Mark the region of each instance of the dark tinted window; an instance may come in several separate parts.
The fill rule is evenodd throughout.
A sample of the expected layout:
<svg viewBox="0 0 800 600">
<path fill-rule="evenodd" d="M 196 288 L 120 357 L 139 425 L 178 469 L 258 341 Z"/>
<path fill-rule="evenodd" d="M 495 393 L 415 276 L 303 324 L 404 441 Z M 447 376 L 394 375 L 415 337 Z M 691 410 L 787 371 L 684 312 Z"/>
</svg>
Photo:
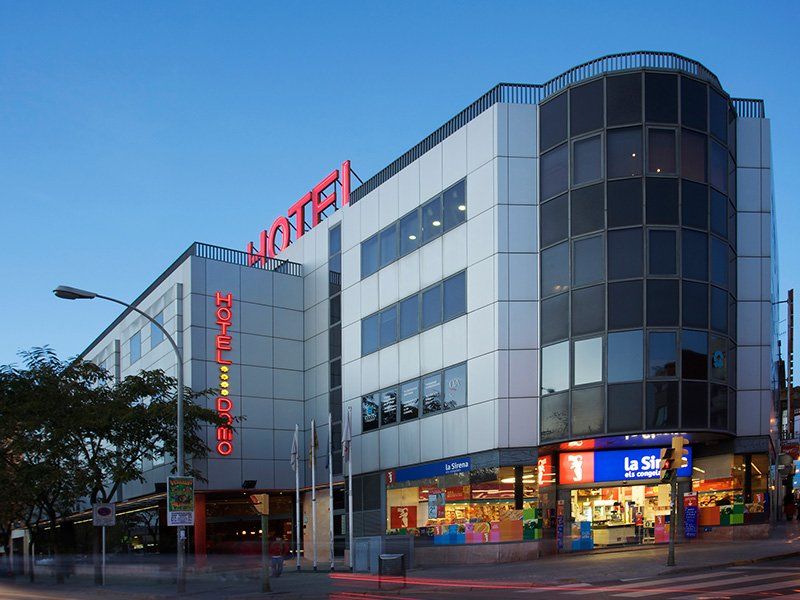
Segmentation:
<svg viewBox="0 0 800 600">
<path fill-rule="evenodd" d="M 608 77 L 606 81 L 607 111 L 607 125 L 610 126 L 641 122 L 642 114 L 642 84 L 640 74 L 636 73 L 627 75 Z"/>
<path fill-rule="evenodd" d="M 651 279 L 647 281 L 647 322 L 648 326 L 674 326 L 678 324 L 678 282 L 674 280 L 657 280 Z"/>
<path fill-rule="evenodd" d="M 725 291 L 713 286 L 711 288 L 711 328 L 724 333 L 728 331 L 728 306 L 727 308 L 728 295 Z"/>
<path fill-rule="evenodd" d="M 466 312 L 466 298 L 465 273 L 462 272 L 444 281 L 443 285 L 444 301 L 444 320 L 446 321 L 456 317 L 462 315 Z"/>
<path fill-rule="evenodd" d="M 669 230 L 649 230 L 649 266 L 648 273 L 654 275 L 673 275 L 677 273 L 676 254 L 676 232 Z"/>
<path fill-rule="evenodd" d="M 341 295 L 336 295 L 330 298 L 329 324 L 332 325 L 339 322 L 341 319 Z"/>
<path fill-rule="evenodd" d="M 541 199 L 544 200 L 561 193 L 567 190 L 568 182 L 568 146 L 565 144 L 548 152 L 542 156 L 540 161 L 541 171 L 540 179 L 541 195 Z"/>
<path fill-rule="evenodd" d="M 540 145 L 543 150 L 551 147 L 567 138 L 567 93 L 564 93 L 559 96 L 541 105 L 540 110 Z"/>
<path fill-rule="evenodd" d="M 699 133 L 685 129 L 682 130 L 681 147 L 681 176 L 685 178 L 700 182 L 706 182 L 706 159 L 707 155 L 706 142 L 706 136 Z"/>
<path fill-rule="evenodd" d="M 708 260 L 707 235 L 702 233 L 684 229 L 682 232 L 682 273 L 683 277 L 707 281 L 708 277 Z"/>
<path fill-rule="evenodd" d="M 642 430 L 642 416 L 643 408 L 641 383 L 608 385 L 608 432 L 638 431 Z"/>
<path fill-rule="evenodd" d="M 400 340 L 416 334 L 419 330 L 419 295 L 414 295 L 400 302 L 399 307 L 400 314 L 399 333 Z"/>
<path fill-rule="evenodd" d="M 642 276 L 642 231 L 639 227 L 632 229 L 608 231 L 608 279 L 622 279 Z"/>
<path fill-rule="evenodd" d="M 380 262 L 381 268 L 394 261 L 397 257 L 398 244 L 397 241 L 397 225 L 394 224 L 381 231 L 380 236 Z"/>
<path fill-rule="evenodd" d="M 571 192 L 571 219 L 572 235 L 575 236 L 595 231 L 604 228 L 604 189 L 603 183 L 578 189 Z"/>
<path fill-rule="evenodd" d="M 403 217 L 400 221 L 400 251 L 401 255 L 405 255 L 415 250 L 420 244 L 419 212 L 416 210 Z"/>
<path fill-rule="evenodd" d="M 711 238 L 711 281 L 722 286 L 727 287 L 728 279 L 728 246 L 726 242 L 713 236 Z"/>
<path fill-rule="evenodd" d="M 612 181 L 607 183 L 608 227 L 617 227 L 642 224 L 642 179 L 629 179 L 627 180 Z"/>
<path fill-rule="evenodd" d="M 341 226 L 338 225 L 329 229 L 329 257 L 340 252 L 341 250 Z"/>
<path fill-rule="evenodd" d="M 570 278 L 569 267 L 569 247 L 568 243 L 564 243 L 545 250 L 541 251 L 541 264 L 542 294 L 545 296 L 568 290 Z"/>
<path fill-rule="evenodd" d="M 678 180 L 670 178 L 646 178 L 646 212 L 648 224 L 677 224 L 678 220 Z"/>
<path fill-rule="evenodd" d="M 573 285 L 577 286 L 586 285 L 604 280 L 604 271 L 605 263 L 603 251 L 603 237 L 602 235 L 573 241 Z"/>
<path fill-rule="evenodd" d="M 642 280 L 609 283 L 608 290 L 608 329 L 621 329 L 637 327 L 641 327 L 643 323 L 643 297 Z"/>
<path fill-rule="evenodd" d="M 573 336 L 599 331 L 605 328 L 605 289 L 603 285 L 573 291 L 572 296 L 572 332 Z"/>
<path fill-rule="evenodd" d="M 393 344 L 397 341 L 397 310 L 396 305 L 386 309 L 380 313 L 380 346 L 383 347 Z"/>
<path fill-rule="evenodd" d="M 645 113 L 647 122 L 672 123 L 677 123 L 677 77 L 673 75 L 650 73 L 646 73 L 645 78 Z"/>
<path fill-rule="evenodd" d="M 329 330 L 329 354 L 330 358 L 337 358 L 341 357 L 341 324 L 333 325 Z"/>
<path fill-rule="evenodd" d="M 684 428 L 708 428 L 708 387 L 706 383 L 692 382 L 683 382 L 682 387 L 681 410 L 682 414 L 681 419 L 681 426 Z"/>
<path fill-rule="evenodd" d="M 573 168 L 572 181 L 573 185 L 578 185 L 596 180 L 602 177 L 601 165 L 602 157 L 601 139 L 599 135 L 593 137 L 577 141 L 573 143 Z"/>
<path fill-rule="evenodd" d="M 607 348 L 607 381 L 611 383 L 642 380 L 643 376 L 643 332 L 639 330 L 608 333 Z"/>
<path fill-rule="evenodd" d="M 423 205 L 421 209 L 422 219 L 422 239 L 424 243 L 433 239 L 442 233 L 442 203 L 441 195 Z"/>
<path fill-rule="evenodd" d="M 727 193 L 728 173 L 728 154 L 726 149 L 715 141 L 712 141 L 710 149 L 711 150 L 709 176 L 709 182 L 713 186 L 722 191 Z"/>
<path fill-rule="evenodd" d="M 729 203 L 727 197 L 712 188 L 711 193 L 711 230 L 719 235 L 723 237 L 727 237 L 728 229 L 728 217 L 727 215 Z"/>
<path fill-rule="evenodd" d="M 684 78 L 681 78 L 681 117 L 683 125 L 705 131 L 707 127 L 707 88 L 705 84 L 692 79 Z"/>
<path fill-rule="evenodd" d="M 711 384 L 710 412 L 710 427 L 714 429 L 728 429 L 728 411 L 727 388 L 726 386 Z"/>
<path fill-rule="evenodd" d="M 609 130 L 607 134 L 607 178 L 613 178 L 640 176 L 642 172 L 642 128 L 637 128 Z"/>
<path fill-rule="evenodd" d="M 462 180 L 445 191 L 443 195 L 444 229 L 447 230 L 460 224 L 466 220 L 466 200 L 465 193 L 466 181 Z"/>
<path fill-rule="evenodd" d="M 375 314 L 362 320 L 361 335 L 362 345 L 361 350 L 362 356 L 376 351 L 379 346 L 379 332 L 378 325 L 379 315 Z"/>
<path fill-rule="evenodd" d="M 677 332 L 649 332 L 648 337 L 648 377 L 674 377 L 677 373 Z"/>
<path fill-rule="evenodd" d="M 674 429 L 678 427 L 678 382 L 649 382 L 647 386 L 646 405 L 646 429 Z"/>
<path fill-rule="evenodd" d="M 568 238 L 568 196 L 564 194 L 541 205 L 541 244 L 543 248 Z"/>
<path fill-rule="evenodd" d="M 568 338 L 569 332 L 569 294 L 562 294 L 542 301 L 541 306 L 541 342 L 545 344 Z"/>
<path fill-rule="evenodd" d="M 676 173 L 676 158 L 675 131 L 668 129 L 648 129 L 648 172 L 658 174 L 672 174 Z"/>
<path fill-rule="evenodd" d="M 708 226 L 708 188 L 704 185 L 688 181 L 682 181 L 682 224 L 686 226 L 699 228 L 705 230 Z"/>
<path fill-rule="evenodd" d="M 681 376 L 685 379 L 707 379 L 708 375 L 708 334 L 704 332 L 689 330 L 683 330 L 681 336 L 681 355 L 682 367 Z"/>
<path fill-rule="evenodd" d="M 727 142 L 728 120 L 728 107 L 725 98 L 713 90 L 711 90 L 709 100 L 710 122 L 710 129 L 711 133 L 723 142 Z"/>
<path fill-rule="evenodd" d="M 541 440 L 552 440 L 565 438 L 568 436 L 569 420 L 569 394 L 565 393 L 548 395 L 541 398 Z"/>
<path fill-rule="evenodd" d="M 708 285 L 701 283 L 687 282 L 682 283 L 682 290 L 683 294 L 682 303 L 682 326 L 708 328 Z"/>
<path fill-rule="evenodd" d="M 599 434 L 604 432 L 604 425 L 605 407 L 603 387 L 591 387 L 572 391 L 572 436 L 579 436 Z"/>
<path fill-rule="evenodd" d="M 423 292 L 422 297 L 422 329 L 426 329 L 442 322 L 442 317 L 441 286 L 438 285 Z"/>
<path fill-rule="evenodd" d="M 361 277 L 363 278 L 377 271 L 379 267 L 379 253 L 378 234 L 361 243 Z"/>
<path fill-rule="evenodd" d="M 574 136 L 603 127 L 603 118 L 604 112 L 603 99 L 604 87 L 602 78 L 583 85 L 577 86 L 571 90 L 570 105 L 570 125 L 571 135 Z"/>
</svg>

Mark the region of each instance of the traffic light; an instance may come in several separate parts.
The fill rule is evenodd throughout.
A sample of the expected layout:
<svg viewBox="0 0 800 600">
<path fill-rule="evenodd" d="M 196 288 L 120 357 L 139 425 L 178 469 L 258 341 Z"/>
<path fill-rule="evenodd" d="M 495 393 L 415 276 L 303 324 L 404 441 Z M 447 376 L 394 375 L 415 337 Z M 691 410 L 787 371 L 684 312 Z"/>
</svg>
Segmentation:
<svg viewBox="0 0 800 600">
<path fill-rule="evenodd" d="M 660 480 L 662 483 L 666 483 L 670 482 L 672 474 L 674 470 L 674 448 L 665 448 L 661 449 L 660 464 Z"/>
<path fill-rule="evenodd" d="M 684 467 L 688 466 L 688 456 L 689 450 L 685 447 L 690 441 L 681 436 L 674 436 L 672 440 L 673 458 L 676 471 Z"/>
</svg>

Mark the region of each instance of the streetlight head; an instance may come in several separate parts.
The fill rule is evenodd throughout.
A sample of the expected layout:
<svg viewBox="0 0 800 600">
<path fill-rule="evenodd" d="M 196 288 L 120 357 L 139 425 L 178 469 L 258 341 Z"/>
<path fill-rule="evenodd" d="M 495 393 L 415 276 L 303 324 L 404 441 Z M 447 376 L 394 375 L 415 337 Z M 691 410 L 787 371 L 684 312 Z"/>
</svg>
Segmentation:
<svg viewBox="0 0 800 600">
<path fill-rule="evenodd" d="M 88 291 L 68 286 L 58 286 L 53 292 L 58 298 L 71 300 L 80 299 L 94 299 L 97 295 L 93 292 Z"/>
</svg>

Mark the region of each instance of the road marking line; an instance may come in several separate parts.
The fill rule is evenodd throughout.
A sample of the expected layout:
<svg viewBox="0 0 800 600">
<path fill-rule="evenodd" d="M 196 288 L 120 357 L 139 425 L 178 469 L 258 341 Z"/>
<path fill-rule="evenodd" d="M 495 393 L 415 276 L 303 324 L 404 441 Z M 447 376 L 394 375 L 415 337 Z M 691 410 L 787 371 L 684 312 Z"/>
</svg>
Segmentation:
<svg viewBox="0 0 800 600">
<path fill-rule="evenodd" d="M 635 583 L 631 583 L 603 588 L 610 592 L 620 590 L 640 588 L 645 585 L 666 581 L 692 581 L 722 576 L 718 571 L 714 573 L 708 573 L 697 575 L 678 577 L 667 577 L 659 579 L 653 579 L 641 580 Z M 574 595 L 578 595 L 592 593 L 591 591 L 575 591 L 577 592 L 569 592 Z"/>
<path fill-rule="evenodd" d="M 584 588 L 592 586 L 588 583 L 579 583 L 575 584 L 564 584 L 561 586 L 547 586 L 527 588 L 527 589 L 516 590 L 516 593 L 533 594 L 537 593 L 550 592 L 557 592 L 559 587 L 563 587 L 567 589 L 580 588 Z"/>
<path fill-rule="evenodd" d="M 722 590 L 716 590 L 716 593 L 728 596 L 737 596 L 753 594 L 760 592 L 770 591 L 790 587 L 797 587 L 800 583 L 800 579 L 794 579 L 792 580 L 785 580 L 769 584 L 763 584 L 747 587 Z M 683 600 L 696 599 L 703 597 L 701 595 L 687 596 L 683 595 L 679 597 Z M 789 591 L 796 591 L 795 588 Z M 785 598 L 786 596 L 780 596 Z"/>
<path fill-rule="evenodd" d="M 695 590 L 718 587 L 739 583 L 745 583 L 765 579 L 773 579 L 779 577 L 785 577 L 786 573 L 769 573 L 771 574 L 750 575 L 728 579 L 720 579 L 713 581 L 687 585 L 685 590 L 688 594 Z M 642 597 L 650 595 L 657 592 L 660 587 L 665 591 L 658 593 L 669 593 L 674 590 L 670 584 L 670 579 L 666 578 L 661 581 L 661 585 L 650 586 L 647 590 L 621 594 L 617 594 L 617 596 L 624 597 Z M 674 589 L 676 591 L 683 591 L 680 586 Z M 724 578 L 724 575 L 717 573 L 715 576 Z"/>
<path fill-rule="evenodd" d="M 739 567 L 733 567 L 732 570 L 758 570 L 781 571 L 793 571 L 795 572 L 800 571 L 800 567 L 779 567 L 757 566 L 741 566 Z"/>
</svg>

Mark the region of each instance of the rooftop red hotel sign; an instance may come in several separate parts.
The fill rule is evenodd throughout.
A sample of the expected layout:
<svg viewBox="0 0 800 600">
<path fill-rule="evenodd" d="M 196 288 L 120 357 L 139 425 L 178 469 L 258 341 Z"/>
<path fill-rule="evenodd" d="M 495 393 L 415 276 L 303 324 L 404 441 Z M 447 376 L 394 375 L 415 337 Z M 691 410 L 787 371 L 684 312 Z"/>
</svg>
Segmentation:
<svg viewBox="0 0 800 600">
<path fill-rule="evenodd" d="M 337 180 L 341 185 L 341 207 L 347 206 L 350 200 L 351 175 L 350 160 L 342 162 L 341 170 L 335 169 L 319 182 L 308 192 L 287 209 L 287 215 L 276 218 L 269 230 L 263 230 L 259 236 L 258 249 L 252 241 L 247 244 L 248 264 L 252 266 L 258 264 L 264 265 L 267 258 L 273 258 L 305 233 L 305 225 L 306 209 L 310 204 L 311 216 L 311 229 L 319 224 L 322 213 L 330 206 L 337 206 L 337 193 L 335 186 Z M 324 191 L 334 185 L 333 190 L 326 195 Z M 292 232 L 292 226 L 289 219 L 294 219 L 294 236 Z"/>
<path fill-rule="evenodd" d="M 233 420 L 232 413 L 233 404 L 229 396 L 230 392 L 229 367 L 233 362 L 225 356 L 232 350 L 232 337 L 229 331 L 232 325 L 232 317 L 233 299 L 231 293 L 224 294 L 218 290 L 215 295 L 215 309 L 216 323 L 220 327 L 215 337 L 215 360 L 219 368 L 219 384 L 220 392 L 216 400 L 216 409 L 219 416 L 225 419 L 228 426 L 232 425 Z M 232 430 L 228 427 L 218 426 L 216 433 L 216 450 L 220 455 L 227 456 L 233 452 L 232 438 Z"/>
</svg>

